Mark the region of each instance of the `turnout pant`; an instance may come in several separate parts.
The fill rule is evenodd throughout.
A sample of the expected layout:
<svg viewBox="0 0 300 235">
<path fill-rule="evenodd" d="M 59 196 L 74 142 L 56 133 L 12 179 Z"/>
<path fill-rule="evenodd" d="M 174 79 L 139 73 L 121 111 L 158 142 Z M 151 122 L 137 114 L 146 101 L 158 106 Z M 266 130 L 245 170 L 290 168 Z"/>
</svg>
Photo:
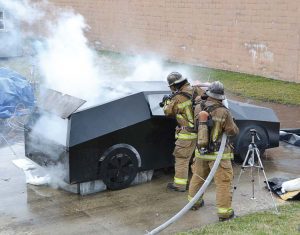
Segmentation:
<svg viewBox="0 0 300 235">
<path fill-rule="evenodd" d="M 175 148 L 173 154 L 175 158 L 175 168 L 174 185 L 182 189 L 186 189 L 187 184 L 188 180 L 189 163 L 191 158 L 193 155 L 196 145 L 196 139 L 194 140 L 187 140 L 177 139 Z"/>
<path fill-rule="evenodd" d="M 221 160 L 220 164 L 214 176 L 214 180 L 216 187 L 216 201 L 218 212 L 218 216 L 222 218 L 228 218 L 234 212 L 231 206 L 232 200 L 232 188 L 233 172 L 232 165 L 230 160 Z M 189 199 L 193 198 L 203 184 L 209 173 L 212 168 L 215 161 L 210 161 L 196 158 L 192 166 L 192 170 L 193 174 L 190 184 L 189 189 Z M 202 199 L 198 202 L 200 203 Z"/>
</svg>

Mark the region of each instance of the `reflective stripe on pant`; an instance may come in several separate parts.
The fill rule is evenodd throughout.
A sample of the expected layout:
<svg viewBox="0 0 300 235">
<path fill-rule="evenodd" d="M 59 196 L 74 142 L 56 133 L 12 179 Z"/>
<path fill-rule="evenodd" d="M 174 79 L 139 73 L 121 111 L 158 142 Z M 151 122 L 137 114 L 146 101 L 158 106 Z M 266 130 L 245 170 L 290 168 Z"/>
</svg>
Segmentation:
<svg viewBox="0 0 300 235">
<path fill-rule="evenodd" d="M 174 183 L 177 185 L 187 185 L 187 183 L 188 179 L 186 178 L 178 178 L 174 177 Z"/>
<path fill-rule="evenodd" d="M 174 184 L 178 187 L 182 189 L 186 189 L 188 178 L 189 163 L 195 149 L 196 144 L 196 140 L 184 140 L 178 139 L 175 143 L 175 148 L 173 154 L 175 158 L 175 169 Z"/>
<path fill-rule="evenodd" d="M 231 208 L 232 198 L 232 189 L 233 171 L 232 166 L 230 160 L 221 160 L 220 164 L 215 174 L 214 179 L 216 187 L 216 200 L 218 211 L 218 216 L 223 218 L 227 218 L 233 213 L 233 209 Z M 190 183 L 189 190 L 189 194 L 192 198 L 195 195 L 203 184 L 209 173 L 211 168 L 213 167 L 214 161 L 208 161 L 196 158 L 192 166 L 193 175 Z"/>
<path fill-rule="evenodd" d="M 176 140 L 177 139 L 186 140 L 193 140 L 197 139 L 197 133 L 179 133 L 175 135 Z"/>
<path fill-rule="evenodd" d="M 215 152 L 206 154 L 201 154 L 203 155 L 200 154 L 198 149 L 196 147 L 195 153 L 195 157 L 201 159 L 205 160 L 212 161 L 216 160 L 218 153 L 219 152 Z M 222 160 L 230 160 L 234 158 L 234 154 L 231 152 L 227 153 L 223 153 Z"/>
</svg>

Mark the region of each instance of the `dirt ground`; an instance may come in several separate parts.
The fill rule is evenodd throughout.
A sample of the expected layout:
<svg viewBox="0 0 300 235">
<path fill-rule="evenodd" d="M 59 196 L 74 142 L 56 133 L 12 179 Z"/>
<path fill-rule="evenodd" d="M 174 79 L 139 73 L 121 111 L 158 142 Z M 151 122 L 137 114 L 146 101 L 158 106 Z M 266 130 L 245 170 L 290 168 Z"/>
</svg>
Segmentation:
<svg viewBox="0 0 300 235">
<path fill-rule="evenodd" d="M 26 185 L 24 172 L 11 163 L 13 159 L 24 157 L 24 147 L 22 142 L 11 146 L 17 155 L 16 157 L 8 147 L 1 147 L 0 154 L 0 234 L 111 234 L 144 234 L 162 223 L 179 211 L 187 202 L 187 194 L 167 191 L 166 184 L 172 180 L 172 175 L 161 172 L 156 172 L 151 182 L 135 186 L 119 191 L 107 191 L 87 196 L 81 196 L 69 193 L 62 190 L 43 186 Z M 250 174 L 247 170 L 242 176 L 241 181 L 234 193 L 233 206 L 237 214 L 241 216 L 248 213 L 273 207 L 268 191 L 264 189 L 263 177 L 261 174 L 260 181 L 256 178 L 255 189 L 256 200 L 251 200 L 251 189 Z M 268 150 L 264 160 L 266 171 L 268 177 L 299 177 L 300 149 L 281 142 L 280 147 Z M 214 184 L 211 184 L 205 196 L 205 207 L 198 211 L 190 211 L 180 220 L 165 230 L 162 234 L 170 234 L 195 228 L 205 224 L 217 222 L 215 199 Z M 234 165 L 235 176 L 240 173 L 240 165 Z M 277 204 L 285 203 L 282 200 L 276 199 Z"/>
</svg>

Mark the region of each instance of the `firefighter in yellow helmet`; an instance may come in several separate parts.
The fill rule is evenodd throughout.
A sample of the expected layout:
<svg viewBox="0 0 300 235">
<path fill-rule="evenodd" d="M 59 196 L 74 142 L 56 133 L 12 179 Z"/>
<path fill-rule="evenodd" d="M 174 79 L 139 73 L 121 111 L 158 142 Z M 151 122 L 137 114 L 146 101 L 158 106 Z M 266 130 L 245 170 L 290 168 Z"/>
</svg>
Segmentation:
<svg viewBox="0 0 300 235">
<path fill-rule="evenodd" d="M 222 134 L 225 132 L 229 137 L 237 135 L 239 131 L 229 111 L 222 103 L 225 98 L 223 84 L 217 81 L 212 83 L 206 92 L 208 98 L 204 101 L 200 101 L 195 108 L 195 120 L 198 120 L 198 138 L 194 161 L 192 167 L 193 176 L 190 183 L 188 199 L 191 200 L 195 195 L 203 184 L 214 164 L 220 146 Z M 234 212 L 231 205 L 232 201 L 232 189 L 233 171 L 231 161 L 233 158 L 233 152 L 229 141 L 227 141 L 220 164 L 215 174 L 214 179 L 216 187 L 216 200 L 219 219 L 221 221 L 227 220 L 234 217 Z M 192 210 L 196 210 L 205 204 L 202 197 L 192 208 Z"/>
<path fill-rule="evenodd" d="M 188 179 L 188 172 L 190 159 L 195 149 L 196 145 L 197 134 L 195 130 L 194 120 L 193 103 L 194 97 L 203 95 L 204 91 L 199 87 L 194 87 L 189 84 L 186 78 L 183 77 L 179 72 L 173 72 L 168 75 L 167 80 L 170 88 L 172 92 L 172 96 L 164 100 L 164 104 L 163 109 L 166 116 L 175 117 L 177 121 L 178 125 L 176 128 L 175 135 L 176 140 L 175 145 L 176 145 L 173 154 L 175 158 L 175 171 L 174 182 L 168 183 L 167 188 L 176 191 L 182 192 L 186 191 Z"/>
</svg>

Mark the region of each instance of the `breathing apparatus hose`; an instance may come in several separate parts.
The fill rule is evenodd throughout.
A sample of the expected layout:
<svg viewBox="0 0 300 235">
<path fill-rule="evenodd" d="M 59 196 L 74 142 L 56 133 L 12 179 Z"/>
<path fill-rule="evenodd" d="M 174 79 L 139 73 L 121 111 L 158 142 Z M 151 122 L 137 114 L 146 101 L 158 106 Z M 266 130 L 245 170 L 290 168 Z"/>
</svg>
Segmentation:
<svg viewBox="0 0 300 235">
<path fill-rule="evenodd" d="M 223 133 L 220 148 L 218 154 L 214 164 L 207 178 L 202 186 L 196 194 L 186 206 L 181 209 L 178 213 L 161 225 L 149 232 L 146 233 L 150 235 L 157 234 L 179 219 L 188 211 L 190 210 L 193 205 L 197 202 L 202 195 L 203 195 L 211 181 L 214 176 L 219 165 L 224 151 L 227 138 L 227 134 Z"/>
</svg>

